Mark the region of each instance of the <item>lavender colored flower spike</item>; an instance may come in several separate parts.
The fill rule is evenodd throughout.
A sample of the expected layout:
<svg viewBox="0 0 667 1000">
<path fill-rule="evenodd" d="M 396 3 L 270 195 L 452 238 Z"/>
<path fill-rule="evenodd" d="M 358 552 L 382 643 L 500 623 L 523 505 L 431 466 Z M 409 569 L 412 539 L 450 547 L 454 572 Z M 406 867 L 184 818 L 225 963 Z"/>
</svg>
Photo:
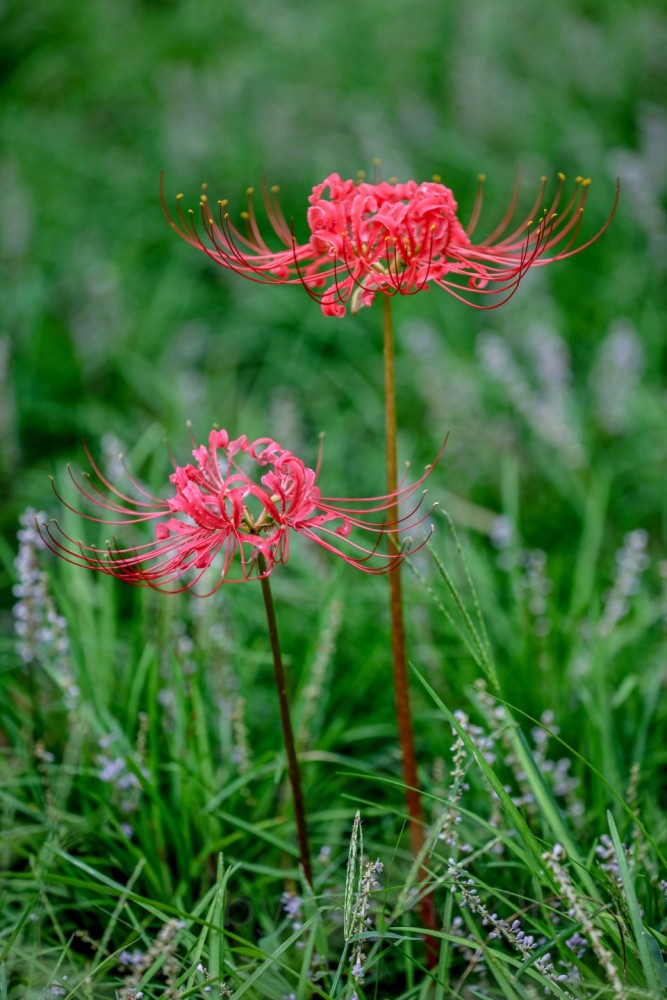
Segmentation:
<svg viewBox="0 0 667 1000">
<path fill-rule="evenodd" d="M 583 242 L 578 241 L 590 179 L 577 176 L 570 198 L 564 197 L 565 177 L 559 172 L 556 193 L 547 205 L 544 201 L 547 180 L 544 176 L 530 213 L 520 221 L 515 221 L 519 191 L 515 188 L 505 214 L 489 236 L 476 243 L 472 239 L 481 211 L 484 177 L 480 174 L 477 197 L 470 220 L 465 229 L 458 220 L 455 195 L 436 178 L 426 183 L 355 182 L 333 173 L 311 191 L 307 218 L 311 236 L 306 243 L 298 244 L 278 202 L 278 188 L 263 189 L 263 200 L 273 231 L 287 249 L 273 251 L 267 244 L 257 224 L 252 187 L 248 189 L 248 209 L 241 213 L 244 232 L 231 222 L 227 201 L 219 201 L 214 209 L 203 186 L 200 202 L 203 235 L 196 225 L 194 212 L 182 210 L 182 195 L 178 195 L 178 219 L 173 218 L 167 208 L 161 183 L 161 200 L 170 225 L 186 241 L 229 270 L 260 283 L 301 284 L 327 315 L 342 317 L 349 303 L 353 311 L 372 304 L 376 293 L 410 295 L 436 285 L 476 309 L 495 308 L 513 295 L 527 270 L 578 254 L 601 236 L 613 218 L 618 200 L 618 187 L 610 215 L 600 230 Z"/>
<path fill-rule="evenodd" d="M 114 541 L 101 548 L 74 540 L 56 523 L 40 527 L 43 540 L 55 553 L 71 563 L 111 575 L 133 584 L 175 593 L 194 587 L 214 563 L 220 567 L 219 578 L 207 594 L 213 593 L 223 584 L 268 576 L 276 564 L 287 562 L 292 532 L 304 536 L 364 572 L 372 574 L 385 573 L 425 542 L 401 544 L 400 537 L 430 516 L 420 512 L 423 492 L 401 519 L 387 520 L 397 503 L 415 498 L 432 466 L 417 481 L 389 495 L 360 499 L 323 497 L 316 482 L 319 471 L 306 467 L 302 461 L 269 437 L 249 442 L 245 435 L 231 441 L 226 430 L 213 429 L 206 444 L 193 449 L 196 465 L 177 466 L 169 478 L 175 492 L 165 500 L 149 493 L 128 473 L 133 498 L 110 483 L 85 449 L 99 485 L 88 475 L 83 486 L 70 471 L 72 481 L 82 496 L 111 514 L 110 518 L 91 515 L 73 508 L 53 486 L 63 505 L 86 519 L 114 526 L 156 521 L 155 540 L 124 548 Z M 379 544 L 384 535 L 392 536 L 396 543 L 384 552 Z M 372 545 L 356 539 L 365 532 L 373 537 Z"/>
</svg>

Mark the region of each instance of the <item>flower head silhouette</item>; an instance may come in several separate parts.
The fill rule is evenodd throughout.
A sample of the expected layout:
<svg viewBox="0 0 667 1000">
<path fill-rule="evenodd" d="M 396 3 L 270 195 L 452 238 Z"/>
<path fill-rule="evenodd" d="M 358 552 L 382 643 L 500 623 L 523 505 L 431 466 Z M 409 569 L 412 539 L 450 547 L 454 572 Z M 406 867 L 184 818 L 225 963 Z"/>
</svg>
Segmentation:
<svg viewBox="0 0 667 1000">
<path fill-rule="evenodd" d="M 115 541 L 102 549 L 73 539 L 56 523 L 41 526 L 42 537 L 52 550 L 71 563 L 108 574 L 134 584 L 174 593 L 194 587 L 217 559 L 220 577 L 206 593 L 213 593 L 223 584 L 268 576 L 276 564 L 288 560 L 290 536 L 294 532 L 311 540 L 368 574 L 389 572 L 407 554 L 398 541 L 385 552 L 378 547 L 383 534 L 397 536 L 424 521 L 429 515 L 420 513 L 421 497 L 404 518 L 382 522 L 382 516 L 393 512 L 398 501 L 409 499 L 418 492 L 431 467 L 417 481 L 391 495 L 355 500 L 347 498 L 323 498 L 316 483 L 319 467 L 315 471 L 269 437 L 249 442 L 245 435 L 231 441 L 226 430 L 213 429 L 206 444 L 192 450 L 196 465 L 176 466 L 169 479 L 176 492 L 165 500 L 150 494 L 128 473 L 136 499 L 114 487 L 85 450 L 101 486 L 95 485 L 88 474 L 85 487 L 69 472 L 80 494 L 115 517 L 97 517 L 75 509 L 55 490 L 64 506 L 87 519 L 112 525 L 157 521 L 154 540 L 131 547 L 120 548 Z M 375 535 L 375 544 L 365 545 L 355 539 L 355 528 Z M 407 549 L 414 551 L 425 543 L 421 542 Z"/>
<path fill-rule="evenodd" d="M 491 234 L 476 244 L 472 238 L 481 212 L 484 178 L 480 175 L 477 196 L 470 221 L 464 229 L 457 216 L 457 204 L 452 191 L 436 179 L 422 184 L 344 180 L 335 172 L 311 190 L 307 217 L 311 238 L 299 245 L 280 207 L 277 188 L 263 189 L 263 200 L 272 228 L 287 249 L 273 251 L 266 243 L 257 223 L 252 187 L 248 189 L 248 210 L 241 213 L 245 232 L 233 225 L 224 200 L 214 209 L 203 186 L 200 205 L 203 234 L 196 224 L 194 211 L 185 214 L 178 195 L 178 221 L 168 211 L 161 186 L 162 204 L 174 231 L 219 264 L 243 276 L 262 283 L 302 284 L 326 315 L 342 317 L 349 303 L 353 311 L 372 304 L 376 293 L 409 295 L 426 290 L 434 284 L 475 308 L 486 309 L 500 305 L 514 293 L 528 269 L 576 255 L 603 234 L 615 212 L 618 192 L 609 217 L 601 229 L 582 243 L 577 244 L 590 180 L 577 176 L 570 198 L 564 199 L 564 175 L 559 173 L 557 190 L 548 205 L 543 204 L 547 180 L 544 176 L 528 217 L 514 224 L 519 192 L 516 185 L 507 210 Z"/>
</svg>

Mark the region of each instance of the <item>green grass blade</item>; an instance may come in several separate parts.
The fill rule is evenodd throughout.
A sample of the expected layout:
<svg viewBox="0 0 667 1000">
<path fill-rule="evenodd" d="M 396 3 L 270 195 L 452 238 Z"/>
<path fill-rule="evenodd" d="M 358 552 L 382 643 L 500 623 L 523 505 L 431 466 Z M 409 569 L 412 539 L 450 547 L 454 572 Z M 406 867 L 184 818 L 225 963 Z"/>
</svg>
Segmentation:
<svg viewBox="0 0 667 1000">
<path fill-rule="evenodd" d="M 29 902 L 10 935 L 0 955 L 0 967 L 3 964 L 13 945 L 19 936 L 22 929 L 29 917 L 35 904 L 39 899 L 39 893 L 37 893 Z"/>
<path fill-rule="evenodd" d="M 305 920 L 301 927 L 288 938 L 264 960 L 252 974 L 243 983 L 234 993 L 231 1000 L 238 1000 L 247 993 L 264 974 L 270 968 L 277 963 L 277 959 L 286 951 L 294 945 L 304 933 L 314 922 L 317 918 L 317 914 L 314 914 L 306 920 Z"/>
<path fill-rule="evenodd" d="M 657 995 L 660 991 L 660 978 L 664 984 L 667 978 L 661 957 L 660 966 L 656 968 L 655 959 L 655 951 L 650 949 L 648 942 L 649 935 L 643 923 L 635 890 L 634 882 L 613 816 L 609 811 L 607 817 L 611 836 L 615 851 L 626 902 L 635 938 L 640 961 L 648 988 Z"/>
</svg>

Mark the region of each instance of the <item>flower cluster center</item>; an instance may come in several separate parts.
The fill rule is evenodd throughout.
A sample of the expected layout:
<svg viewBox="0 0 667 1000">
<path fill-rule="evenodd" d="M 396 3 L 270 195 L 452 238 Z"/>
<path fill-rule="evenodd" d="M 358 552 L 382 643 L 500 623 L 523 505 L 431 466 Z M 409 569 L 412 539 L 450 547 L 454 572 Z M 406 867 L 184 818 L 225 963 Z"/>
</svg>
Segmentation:
<svg viewBox="0 0 667 1000">
<path fill-rule="evenodd" d="M 214 430 L 210 433 L 208 446 L 202 446 L 192 451 L 197 464 L 177 467 L 169 479 L 176 488 L 176 495 L 168 500 L 169 509 L 174 513 L 186 514 L 199 528 L 211 531 L 238 532 L 245 535 L 267 534 L 304 520 L 315 511 L 319 493 L 314 484 L 316 474 L 291 453 L 268 439 L 260 439 L 250 444 L 245 436 L 230 442 L 226 432 Z M 256 482 L 257 467 L 269 469 Z M 175 524 L 171 521 L 167 525 L 171 531 Z"/>
<path fill-rule="evenodd" d="M 457 204 L 450 189 L 436 181 L 418 184 L 414 181 L 393 184 L 388 182 L 355 184 L 352 180 L 341 180 L 338 174 L 333 174 L 314 188 L 309 200 L 308 221 L 311 231 L 310 244 L 314 252 L 340 258 L 347 262 L 360 258 L 382 271 L 394 260 L 404 265 L 445 257 L 450 245 L 467 246 L 470 242 L 456 215 Z"/>
</svg>

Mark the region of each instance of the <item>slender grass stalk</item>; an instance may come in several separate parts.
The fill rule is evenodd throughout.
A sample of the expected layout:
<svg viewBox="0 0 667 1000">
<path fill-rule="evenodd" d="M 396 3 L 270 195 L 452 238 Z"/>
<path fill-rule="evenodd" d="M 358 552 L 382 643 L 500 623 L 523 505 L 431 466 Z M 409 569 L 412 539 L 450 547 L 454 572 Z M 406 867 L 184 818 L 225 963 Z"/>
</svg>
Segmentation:
<svg viewBox="0 0 667 1000">
<path fill-rule="evenodd" d="M 417 768 L 414 731 L 410 700 L 403 609 L 401 566 L 399 562 L 388 574 L 393 669 L 397 725 L 401 752 L 411 847 L 414 858 L 419 858 L 424 846 L 423 814 Z M 391 298 L 384 294 L 383 300 L 385 407 L 386 462 L 387 494 L 396 493 L 398 486 L 396 434 L 397 430 L 394 355 Z M 425 929 L 434 930 L 436 926 L 434 905 L 431 896 L 424 896 L 421 902 L 421 914 Z M 437 941 L 429 937 L 426 942 L 429 962 L 437 961 Z M 397 522 L 400 516 L 398 502 L 387 510 L 388 522 Z M 424 869 L 420 868 L 419 879 L 426 877 Z M 390 535 L 389 545 L 396 544 Z"/>
<path fill-rule="evenodd" d="M 306 881 L 312 886 L 312 867 L 309 848 L 307 829 L 299 769 L 287 694 L 287 686 L 269 577 L 261 576 L 261 583 L 273 660 L 280 711 L 280 715 L 287 760 L 288 774 L 292 792 L 300 859 Z M 260 552 L 258 556 L 258 565 L 262 574 L 266 572 L 266 562 Z"/>
</svg>

